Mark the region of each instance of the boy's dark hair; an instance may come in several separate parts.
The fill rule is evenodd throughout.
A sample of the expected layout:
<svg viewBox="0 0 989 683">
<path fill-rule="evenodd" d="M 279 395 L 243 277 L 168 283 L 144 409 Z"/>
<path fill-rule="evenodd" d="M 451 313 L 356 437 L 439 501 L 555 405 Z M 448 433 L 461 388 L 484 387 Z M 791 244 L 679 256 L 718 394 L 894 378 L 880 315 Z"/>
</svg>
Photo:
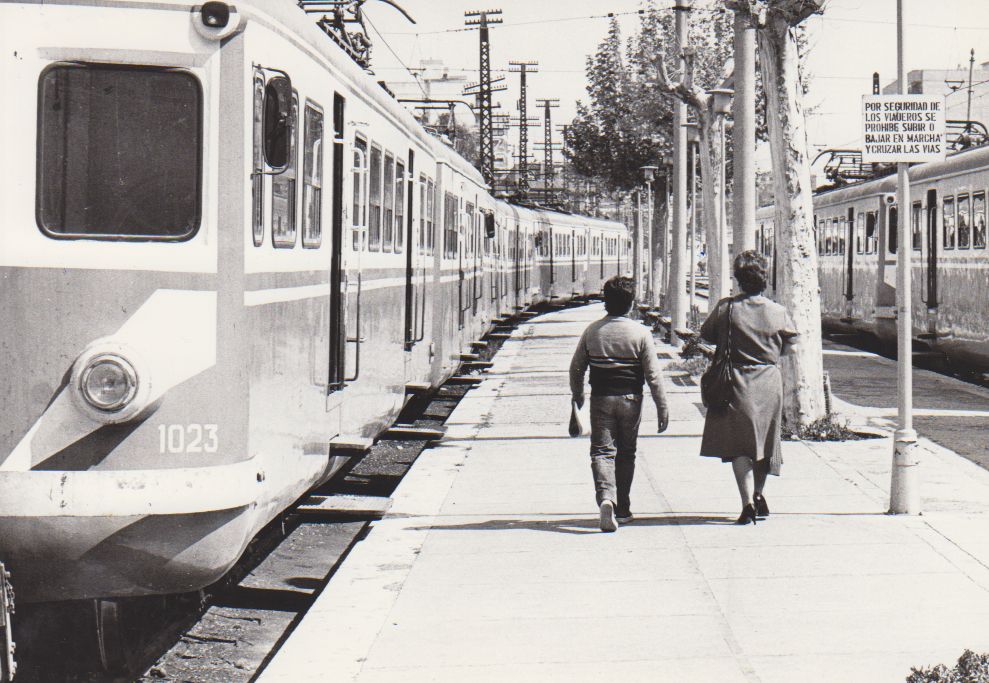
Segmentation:
<svg viewBox="0 0 989 683">
<path fill-rule="evenodd" d="M 614 276 L 605 282 L 602 292 L 605 300 L 605 307 L 608 315 L 624 315 L 630 311 L 635 295 L 635 287 L 633 278 L 622 276 Z"/>
<path fill-rule="evenodd" d="M 757 294 L 763 292 L 766 288 L 768 280 L 768 260 L 761 254 L 754 250 L 748 250 L 739 254 L 734 261 L 734 275 L 741 289 L 748 294 Z"/>
</svg>

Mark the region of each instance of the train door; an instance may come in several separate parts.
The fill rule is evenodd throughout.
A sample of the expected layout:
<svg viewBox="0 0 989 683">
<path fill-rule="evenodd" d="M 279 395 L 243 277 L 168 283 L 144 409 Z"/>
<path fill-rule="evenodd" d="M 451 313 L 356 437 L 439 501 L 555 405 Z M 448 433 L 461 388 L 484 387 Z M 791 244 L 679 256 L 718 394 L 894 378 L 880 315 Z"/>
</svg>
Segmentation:
<svg viewBox="0 0 989 683">
<path fill-rule="evenodd" d="M 343 387 L 345 379 L 345 364 L 346 333 L 345 318 L 346 301 L 345 294 L 347 285 L 343 262 L 343 246 L 345 242 L 344 219 L 345 128 L 345 98 L 335 92 L 333 110 L 333 128 L 334 134 L 332 160 L 331 238 L 329 324 L 329 365 L 328 392 L 333 392 Z M 353 229 L 358 233 L 362 219 L 362 213 L 364 154 L 355 147 L 352 171 L 355 183 L 353 190 Z"/>
<path fill-rule="evenodd" d="M 464 266 L 464 249 L 465 245 L 463 225 L 463 211 L 460 207 L 460 197 L 454 199 L 453 214 L 453 241 L 456 246 L 457 252 L 456 256 L 457 260 L 457 330 L 464 330 L 464 314 L 470 304 L 465 305 L 464 301 L 469 294 L 465 290 L 464 280 L 466 273 Z"/>
<path fill-rule="evenodd" d="M 850 207 L 847 212 L 847 222 L 845 228 L 845 237 L 844 246 L 846 254 L 845 267 L 845 298 L 847 302 L 851 302 L 854 298 L 853 256 L 855 252 L 854 246 L 855 242 L 855 211 L 854 207 Z"/>
<path fill-rule="evenodd" d="M 926 195 L 926 205 L 927 209 L 926 222 L 926 240 L 924 245 L 926 252 L 923 256 L 925 291 L 926 295 L 924 299 L 929 311 L 933 313 L 937 309 L 939 300 L 938 295 L 938 249 L 939 241 L 938 224 L 939 206 L 937 193 L 936 189 L 929 189 Z"/>
<path fill-rule="evenodd" d="M 576 257 L 577 247 L 576 232 L 571 229 L 569 239 L 569 244 L 571 259 L 571 281 L 572 283 L 576 282 Z"/>
<path fill-rule="evenodd" d="M 414 150 L 409 150 L 406 177 L 398 180 L 404 183 L 406 190 L 406 226 L 397 226 L 397 230 L 406 230 L 405 316 L 404 335 L 404 346 L 406 351 L 410 351 L 417 341 L 416 334 L 419 294 L 418 290 L 421 286 L 416 270 L 420 259 L 419 248 L 420 236 L 416 234 L 414 210 L 415 184 Z M 424 188 L 421 194 L 421 201 L 425 200 Z M 422 228 L 420 224 L 420 233 Z"/>
<path fill-rule="evenodd" d="M 549 268 L 549 286 L 546 293 L 550 296 L 552 295 L 552 286 L 555 281 L 555 252 L 559 247 L 559 236 L 554 234 L 552 227 L 546 224 L 548 238 Z"/>
</svg>

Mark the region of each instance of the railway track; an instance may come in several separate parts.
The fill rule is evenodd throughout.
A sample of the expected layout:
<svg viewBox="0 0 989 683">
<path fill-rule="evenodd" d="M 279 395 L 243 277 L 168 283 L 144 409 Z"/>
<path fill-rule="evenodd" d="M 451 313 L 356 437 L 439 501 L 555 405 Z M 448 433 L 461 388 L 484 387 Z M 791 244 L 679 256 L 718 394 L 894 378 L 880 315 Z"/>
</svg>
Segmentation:
<svg viewBox="0 0 989 683">
<path fill-rule="evenodd" d="M 443 385 L 432 397 L 417 402 L 413 399 L 397 420 L 404 429 L 386 433 L 366 454 L 354 457 L 352 462 L 328 482 L 301 499 L 255 537 L 239 562 L 222 580 L 198 593 L 135 599 L 121 602 L 110 652 L 100 652 L 93 629 L 94 617 L 92 601 L 19 606 L 15 625 L 18 648 L 17 683 L 120 683 L 172 680 L 225 683 L 249 682 L 285 640 L 379 513 L 365 509 L 352 512 L 312 510 L 312 501 L 334 496 L 363 500 L 387 500 L 418 457 L 427 450 L 432 440 L 421 435 L 439 430 L 473 383 L 453 381 Z M 506 336 L 501 328 L 469 364 L 480 368 L 498 351 Z"/>
</svg>

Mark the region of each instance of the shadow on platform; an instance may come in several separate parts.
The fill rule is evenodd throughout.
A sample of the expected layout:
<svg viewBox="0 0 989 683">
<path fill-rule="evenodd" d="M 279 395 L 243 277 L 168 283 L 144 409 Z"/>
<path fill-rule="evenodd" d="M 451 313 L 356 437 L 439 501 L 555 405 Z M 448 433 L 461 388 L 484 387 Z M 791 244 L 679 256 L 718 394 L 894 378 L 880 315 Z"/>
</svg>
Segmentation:
<svg viewBox="0 0 989 683">
<path fill-rule="evenodd" d="M 523 519 L 494 519 L 463 524 L 454 524 L 448 525 L 436 524 L 411 528 L 438 531 L 500 531 L 527 530 L 571 534 L 600 533 L 597 517 L 573 518 L 541 520 Z M 727 525 L 734 524 L 734 519 L 721 515 L 716 516 L 702 515 L 669 515 L 667 516 L 636 516 L 634 522 L 623 526 L 634 527 L 686 526 L 697 525 Z"/>
</svg>

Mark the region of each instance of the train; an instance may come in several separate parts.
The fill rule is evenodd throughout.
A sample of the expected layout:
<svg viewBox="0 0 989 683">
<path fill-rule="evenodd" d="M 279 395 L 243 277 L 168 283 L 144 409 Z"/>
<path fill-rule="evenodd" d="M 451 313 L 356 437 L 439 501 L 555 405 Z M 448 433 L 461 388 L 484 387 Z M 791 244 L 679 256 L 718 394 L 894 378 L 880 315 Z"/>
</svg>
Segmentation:
<svg viewBox="0 0 989 683">
<path fill-rule="evenodd" d="M 898 255 L 906 247 L 911 255 L 913 341 L 915 351 L 961 372 L 989 373 L 989 263 L 986 232 L 989 183 L 989 145 L 952 152 L 944 160 L 910 166 L 911 205 L 909 209 L 910 245 L 897 245 L 897 224 L 905 212 L 898 204 L 896 174 L 815 192 L 813 202 L 823 329 L 840 334 L 860 335 L 881 347 L 896 348 L 896 267 Z M 775 256 L 776 217 L 772 205 L 757 209 L 756 245 L 767 257 Z"/>
<path fill-rule="evenodd" d="M 4 39 L 0 81 L 11 103 L 0 111 L 4 182 L 0 188 L 0 340 L 4 366 L 0 388 L 0 559 L 11 572 L 19 603 L 92 599 L 99 619 L 112 619 L 120 599 L 194 591 L 215 582 L 237 561 L 255 534 L 314 486 L 326 481 L 392 423 L 411 397 L 433 390 L 456 372 L 464 354 L 499 322 L 532 306 L 594 295 L 607 277 L 630 272 L 630 233 L 623 223 L 497 200 L 475 168 L 425 128 L 294 3 L 251 0 L 195 4 L 174 0 L 28 2 L 0 0 Z"/>
</svg>

